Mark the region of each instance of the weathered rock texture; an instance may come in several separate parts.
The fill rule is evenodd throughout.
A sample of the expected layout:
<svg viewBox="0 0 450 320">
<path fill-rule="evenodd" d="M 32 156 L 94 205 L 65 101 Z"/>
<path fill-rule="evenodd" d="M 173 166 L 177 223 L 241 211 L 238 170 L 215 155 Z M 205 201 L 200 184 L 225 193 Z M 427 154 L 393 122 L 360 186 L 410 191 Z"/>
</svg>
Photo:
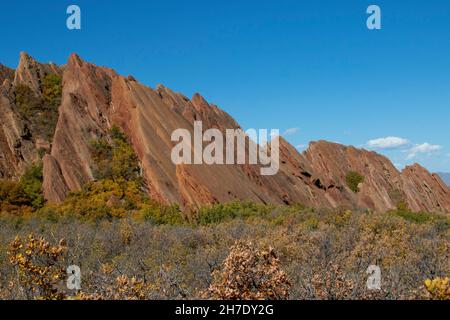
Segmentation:
<svg viewBox="0 0 450 320">
<path fill-rule="evenodd" d="M 437 174 L 431 174 L 424 168 L 417 164 L 413 164 L 415 165 L 407 167 L 401 172 L 403 190 L 406 196 L 407 203 L 411 209 L 416 211 L 421 210 L 450 212 L 448 207 L 449 203 L 449 188 Z"/>
<path fill-rule="evenodd" d="M 30 119 L 26 119 L 19 113 L 15 102 L 16 90 L 19 85 L 25 85 L 32 89 L 37 98 L 42 96 L 41 80 L 49 73 L 62 74 L 62 69 L 53 64 L 42 64 L 37 62 L 25 53 L 21 53 L 18 69 L 14 70 L 0 65 L 0 174 L 0 178 L 9 179 L 15 179 L 21 176 L 26 168 L 30 164 L 39 160 L 39 150 L 49 148 L 51 144 L 42 137 L 42 133 L 32 128 Z"/>
<path fill-rule="evenodd" d="M 323 141 L 313 142 L 302 155 L 284 139 L 280 137 L 280 170 L 276 176 L 261 176 L 258 165 L 174 165 L 171 160 L 171 151 L 175 143 L 171 141 L 171 134 L 175 129 L 184 128 L 193 133 L 193 122 L 200 119 L 203 123 L 203 129 L 216 128 L 222 131 L 240 127 L 231 117 L 216 106 L 210 104 L 197 93 L 190 99 L 161 85 L 154 90 L 138 82 L 132 77 L 124 77 L 107 68 L 99 67 L 81 60 L 77 55 L 72 55 L 63 71 L 63 93 L 58 122 L 52 143 L 51 152 L 44 157 L 44 194 L 50 202 L 61 202 L 70 190 L 77 190 L 94 179 L 92 170 L 93 164 L 89 149 L 92 140 L 108 136 L 110 128 L 114 125 L 120 127 L 126 134 L 139 158 L 150 196 L 163 203 L 177 203 L 185 207 L 237 200 L 248 200 L 261 203 L 287 204 L 300 203 L 308 206 L 334 208 L 339 206 L 384 211 L 394 208 L 400 201 L 407 202 L 412 209 L 419 210 L 450 212 L 450 190 L 439 178 L 417 165 L 399 172 L 387 158 L 376 153 Z M 61 73 L 62 69 L 52 65 L 42 65 L 22 53 L 20 65 L 12 81 L 11 70 L 1 68 L 0 77 L 5 79 L 1 91 L 0 118 L 2 122 L 0 133 L 0 171 L 4 177 L 16 177 L 23 166 L 36 160 L 37 156 L 33 139 L 27 140 L 22 137 L 24 123 L 14 114 L 14 105 L 8 97 L 17 82 L 25 82 L 39 94 L 39 81 L 48 72 Z M 347 187 L 345 177 L 351 171 L 359 172 L 365 179 L 356 194 Z M 20 157 L 14 146 L 18 138 L 21 142 Z"/>
<path fill-rule="evenodd" d="M 0 84 L 1 84 L 7 79 L 9 79 L 11 81 L 14 79 L 15 73 L 14 69 L 9 68 L 0 64 Z"/>
</svg>

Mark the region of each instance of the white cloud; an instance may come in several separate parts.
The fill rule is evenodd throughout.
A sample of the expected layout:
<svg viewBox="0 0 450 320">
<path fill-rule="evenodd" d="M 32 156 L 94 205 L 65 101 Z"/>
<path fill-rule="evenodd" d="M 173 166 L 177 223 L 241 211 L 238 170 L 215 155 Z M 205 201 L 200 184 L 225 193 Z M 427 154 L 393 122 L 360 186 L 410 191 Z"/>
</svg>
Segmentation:
<svg viewBox="0 0 450 320">
<path fill-rule="evenodd" d="M 415 158 L 418 154 L 429 154 L 438 151 L 442 149 L 442 146 L 438 145 L 435 145 L 427 143 L 423 143 L 423 144 L 416 145 L 410 149 L 408 150 L 408 154 L 407 159 L 411 159 Z"/>
<path fill-rule="evenodd" d="M 404 147 L 408 145 L 409 141 L 406 139 L 398 137 L 386 137 L 384 138 L 380 138 L 371 140 L 367 142 L 367 146 L 371 148 L 378 149 L 396 149 Z"/>
<path fill-rule="evenodd" d="M 296 149 L 303 149 L 307 148 L 307 145 L 303 144 L 300 144 L 296 146 Z"/>
<path fill-rule="evenodd" d="M 283 132 L 283 134 L 284 136 L 296 134 L 294 133 L 297 133 L 300 129 L 296 127 L 294 128 L 289 128 Z"/>
</svg>

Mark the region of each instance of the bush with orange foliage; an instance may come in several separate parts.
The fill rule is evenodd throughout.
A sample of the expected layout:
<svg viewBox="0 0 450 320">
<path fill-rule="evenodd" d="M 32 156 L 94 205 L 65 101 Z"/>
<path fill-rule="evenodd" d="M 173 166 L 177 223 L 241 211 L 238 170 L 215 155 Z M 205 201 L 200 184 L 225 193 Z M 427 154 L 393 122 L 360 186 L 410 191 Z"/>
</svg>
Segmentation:
<svg viewBox="0 0 450 320">
<path fill-rule="evenodd" d="M 74 297 L 70 297 L 67 293 L 65 288 L 66 270 L 63 263 L 64 257 L 67 252 L 67 248 L 65 240 L 61 240 L 58 245 L 52 246 L 43 238 L 36 239 L 33 235 L 29 235 L 26 240 L 16 237 L 11 243 L 8 252 L 10 262 L 17 270 L 18 279 L 17 283 L 12 282 L 11 286 L 19 285 L 19 290 L 23 291 L 27 299 L 52 300 L 74 299 L 79 300 L 143 300 L 148 298 L 151 286 L 143 281 L 139 280 L 134 277 L 130 278 L 123 275 L 116 278 L 114 282 L 110 285 L 106 284 L 101 293 L 96 292 L 92 294 L 79 291 Z"/>
<path fill-rule="evenodd" d="M 213 272 L 213 282 L 203 296 L 215 299 L 232 300 L 277 300 L 288 299 L 291 284 L 287 277 L 286 273 L 280 269 L 280 262 L 272 247 L 265 250 L 256 249 L 251 242 L 242 242 L 238 241 L 232 246 L 229 254 L 223 263 L 222 268 Z"/>
<path fill-rule="evenodd" d="M 18 279 L 18 284 L 20 288 L 25 294 L 28 299 L 33 298 L 49 300 L 57 300 L 64 299 L 65 295 L 58 287 L 64 279 L 66 273 L 62 261 L 67 249 L 65 241 L 61 240 L 59 244 L 55 246 L 50 245 L 44 238 L 37 239 L 33 235 L 29 235 L 26 241 L 17 236 L 9 246 L 8 254 L 10 263 L 16 268 Z"/>
</svg>

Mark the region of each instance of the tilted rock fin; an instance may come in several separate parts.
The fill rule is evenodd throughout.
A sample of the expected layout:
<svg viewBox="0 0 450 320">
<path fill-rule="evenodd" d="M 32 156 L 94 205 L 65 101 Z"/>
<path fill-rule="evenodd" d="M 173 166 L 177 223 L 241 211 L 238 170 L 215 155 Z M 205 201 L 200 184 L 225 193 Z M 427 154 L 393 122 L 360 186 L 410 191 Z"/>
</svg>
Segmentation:
<svg viewBox="0 0 450 320">
<path fill-rule="evenodd" d="M 194 121 L 202 121 L 204 130 L 214 128 L 221 130 L 240 128 L 234 119 L 216 106 L 206 101 L 200 94 L 196 94 L 190 99 L 161 85 L 154 89 L 141 84 L 132 77 L 123 77 L 110 69 L 96 66 L 82 60 L 78 55 L 72 55 L 64 69 L 51 64 L 40 64 L 26 54 L 21 54 L 21 60 L 13 78 L 10 68 L 0 67 L 0 77 L 3 81 L 0 94 L 0 172 L 4 178 L 17 178 L 26 165 L 38 160 L 36 139 L 26 136 L 26 122 L 17 115 L 11 94 L 19 83 L 25 83 L 39 95 L 42 77 L 50 72 L 63 75 L 63 91 L 58 121 L 52 142 L 50 153 L 43 158 L 44 170 L 44 193 L 49 202 L 62 202 L 70 191 L 78 190 L 94 178 L 90 145 L 93 140 L 109 137 L 111 126 L 117 126 L 123 130 L 139 158 L 150 196 L 161 203 L 178 204 L 186 208 L 237 200 L 261 203 L 284 204 L 300 203 L 307 206 L 330 208 L 343 207 L 384 211 L 392 209 L 400 202 L 406 202 L 412 210 L 450 212 L 450 190 L 437 175 L 433 175 L 417 164 L 399 172 L 387 158 L 376 153 L 325 141 L 312 142 L 304 153 L 300 153 L 284 139 L 280 138 L 280 170 L 275 176 L 261 176 L 260 165 L 176 165 L 171 161 L 171 152 L 175 143 L 171 141 L 172 132 L 176 129 L 185 128 L 192 134 Z M 347 186 L 346 177 L 350 171 L 358 172 L 364 179 L 356 193 Z M 247 138 L 247 144 L 253 143 Z"/>
<path fill-rule="evenodd" d="M 34 129 L 31 125 L 30 119 L 26 119 L 19 111 L 15 99 L 17 94 L 17 90 L 20 85 L 24 85 L 31 89 L 37 99 L 42 98 L 42 90 L 41 83 L 44 77 L 50 73 L 61 75 L 62 69 L 53 64 L 43 64 L 36 61 L 26 53 L 21 52 L 19 66 L 14 70 L 0 65 L 0 174 L 0 178 L 9 179 L 17 179 L 22 175 L 26 168 L 40 159 L 39 150 L 49 149 L 51 144 L 42 137 L 42 133 Z"/>
</svg>

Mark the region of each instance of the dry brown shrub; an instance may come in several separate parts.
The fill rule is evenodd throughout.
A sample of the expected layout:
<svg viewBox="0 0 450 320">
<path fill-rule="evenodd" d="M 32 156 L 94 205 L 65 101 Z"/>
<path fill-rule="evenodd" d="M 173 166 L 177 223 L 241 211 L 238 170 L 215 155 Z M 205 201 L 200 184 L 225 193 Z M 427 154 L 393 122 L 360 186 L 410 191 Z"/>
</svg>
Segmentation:
<svg viewBox="0 0 450 320">
<path fill-rule="evenodd" d="M 103 294 L 98 293 L 90 294 L 83 292 L 78 293 L 74 298 L 76 300 L 144 300 L 148 299 L 151 286 L 143 281 L 139 280 L 134 277 L 130 278 L 124 275 L 123 275 L 116 278 L 114 283 L 108 286 Z"/>
<path fill-rule="evenodd" d="M 116 282 L 114 286 L 108 289 L 111 297 L 115 300 L 145 300 L 148 295 L 148 293 L 150 286 L 143 281 L 135 278 L 136 277 L 129 278 L 126 276 L 119 276 L 116 280 Z"/>
<path fill-rule="evenodd" d="M 325 273 L 318 274 L 314 274 L 311 281 L 313 287 L 317 298 L 323 300 L 338 300 L 349 299 L 351 296 L 355 287 L 354 281 L 347 276 L 342 270 L 340 266 L 334 263 L 330 263 L 327 267 Z"/>
<path fill-rule="evenodd" d="M 29 235 L 25 240 L 17 237 L 11 242 L 7 253 L 11 264 L 15 267 L 17 276 L 17 283 L 28 299 L 32 298 L 39 299 L 54 300 L 65 299 L 65 294 L 61 291 L 60 286 L 66 274 L 65 269 L 61 263 L 67 250 L 65 241 L 61 240 L 58 245 L 54 246 L 50 245 L 44 238 L 37 239 L 33 235 Z"/>
<path fill-rule="evenodd" d="M 224 260 L 221 269 L 214 271 L 212 275 L 213 280 L 209 288 L 204 294 L 205 297 L 214 299 L 227 300 L 275 300 L 288 299 L 291 284 L 287 277 L 286 273 L 280 269 L 280 263 L 274 250 L 270 247 L 266 250 L 260 250 L 255 248 L 251 242 L 244 242 L 238 241 L 232 246 L 228 257 Z"/>
</svg>

